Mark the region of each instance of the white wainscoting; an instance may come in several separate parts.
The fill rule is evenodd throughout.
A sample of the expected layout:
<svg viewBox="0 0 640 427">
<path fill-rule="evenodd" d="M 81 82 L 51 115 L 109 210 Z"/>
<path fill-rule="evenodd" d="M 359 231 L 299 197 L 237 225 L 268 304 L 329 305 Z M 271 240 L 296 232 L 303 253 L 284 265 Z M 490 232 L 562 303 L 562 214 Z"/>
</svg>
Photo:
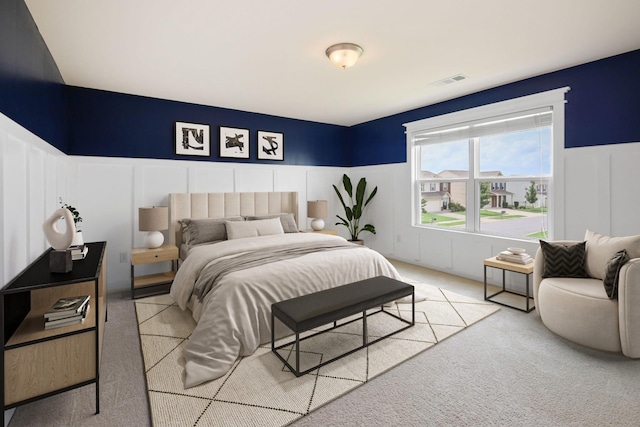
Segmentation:
<svg viewBox="0 0 640 427">
<path fill-rule="evenodd" d="M 73 204 L 68 197 L 67 179 L 68 167 L 65 155 L 32 133 L 28 131 L 4 115 L 0 113 L 0 210 L 2 214 L 0 218 L 0 257 L 2 261 L 0 265 L 0 287 L 4 287 L 9 281 L 40 255 L 49 246 L 42 231 L 42 223 L 58 206 L 58 196 Z"/>
</svg>

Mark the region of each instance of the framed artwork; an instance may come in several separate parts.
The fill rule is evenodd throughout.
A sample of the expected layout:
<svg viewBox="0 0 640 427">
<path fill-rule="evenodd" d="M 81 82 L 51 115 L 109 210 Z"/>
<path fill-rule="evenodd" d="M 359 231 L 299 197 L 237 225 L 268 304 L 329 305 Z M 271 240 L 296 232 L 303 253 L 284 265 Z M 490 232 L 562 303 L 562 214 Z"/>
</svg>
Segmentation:
<svg viewBox="0 0 640 427">
<path fill-rule="evenodd" d="M 220 132 L 219 149 L 220 157 L 241 158 L 249 159 L 250 146 L 249 142 L 250 135 L 248 129 L 225 127 L 220 126 Z"/>
<path fill-rule="evenodd" d="M 280 161 L 284 160 L 284 137 L 282 133 L 263 131 L 258 131 L 258 144 L 257 148 L 258 152 L 258 159 Z"/>
<path fill-rule="evenodd" d="M 210 156 L 210 129 L 209 125 L 197 124 L 181 122 L 175 121 L 175 154 L 180 155 Z"/>
</svg>

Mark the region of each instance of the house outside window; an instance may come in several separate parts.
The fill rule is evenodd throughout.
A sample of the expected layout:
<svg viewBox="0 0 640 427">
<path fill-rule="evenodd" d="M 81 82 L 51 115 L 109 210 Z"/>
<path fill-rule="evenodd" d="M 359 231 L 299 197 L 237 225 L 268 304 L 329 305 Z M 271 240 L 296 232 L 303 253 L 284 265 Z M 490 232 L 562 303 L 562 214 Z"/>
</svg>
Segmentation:
<svg viewBox="0 0 640 427">
<path fill-rule="evenodd" d="M 437 184 L 447 193 L 448 204 L 441 204 L 441 209 L 418 209 L 423 205 L 415 202 L 419 195 L 412 191 L 413 226 L 436 227 L 443 229 L 502 236 L 521 239 L 552 238 L 554 227 L 552 199 L 548 193 L 554 184 L 554 161 L 562 155 L 564 126 L 564 95 L 568 88 L 551 91 L 406 124 L 408 148 L 410 155 L 414 188 L 420 189 L 423 183 Z"/>
</svg>

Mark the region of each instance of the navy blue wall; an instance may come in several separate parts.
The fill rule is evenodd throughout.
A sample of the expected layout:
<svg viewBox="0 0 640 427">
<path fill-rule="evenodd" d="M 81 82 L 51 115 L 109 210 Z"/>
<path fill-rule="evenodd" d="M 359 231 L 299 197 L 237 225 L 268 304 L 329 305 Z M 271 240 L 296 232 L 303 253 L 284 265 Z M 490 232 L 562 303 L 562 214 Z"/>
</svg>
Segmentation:
<svg viewBox="0 0 640 427">
<path fill-rule="evenodd" d="M 0 111 L 7 116 L 62 151 L 66 151 L 66 114 L 64 81 L 23 0 L 0 0 Z"/>
<path fill-rule="evenodd" d="M 640 49 L 628 53 L 516 82 L 403 113 L 360 124 L 350 129 L 348 138 L 355 148 L 355 156 L 349 160 L 351 166 L 406 162 L 406 140 L 402 124 L 413 121 L 567 86 L 572 87 L 566 96 L 567 102 L 565 120 L 565 147 L 569 148 L 640 141 L 640 81 L 636 71 L 640 69 Z"/>
<path fill-rule="evenodd" d="M 257 159 L 257 130 L 284 133 L 284 161 L 277 164 L 328 166 L 347 166 L 344 150 L 345 127 L 193 104 L 91 89 L 67 86 L 70 120 L 68 154 L 115 157 L 132 157 L 210 161 L 226 161 L 256 163 L 272 162 Z M 211 157 L 175 155 L 174 126 L 175 121 L 210 125 L 211 143 Z M 250 130 L 250 159 L 219 158 L 219 126 L 236 127 Z"/>
<path fill-rule="evenodd" d="M 406 145 L 403 123 L 566 86 L 572 87 L 567 95 L 565 144 L 566 148 L 640 141 L 640 81 L 636 75 L 640 65 L 640 50 L 543 75 L 361 124 L 351 128 L 226 109 L 75 87 L 65 86 L 62 77 L 23 0 L 0 0 L 0 111 L 15 121 L 66 153 L 76 155 L 158 158 L 163 159 L 189 159 L 205 161 L 266 162 L 257 160 L 257 130 L 284 132 L 284 161 L 277 164 L 335 166 L 354 166 L 406 162 Z M 180 121 L 208 124 L 211 128 L 211 158 L 177 156 L 174 152 L 174 121 Z M 218 158 L 218 126 L 248 128 L 251 132 L 251 158 L 247 160 Z"/>
</svg>

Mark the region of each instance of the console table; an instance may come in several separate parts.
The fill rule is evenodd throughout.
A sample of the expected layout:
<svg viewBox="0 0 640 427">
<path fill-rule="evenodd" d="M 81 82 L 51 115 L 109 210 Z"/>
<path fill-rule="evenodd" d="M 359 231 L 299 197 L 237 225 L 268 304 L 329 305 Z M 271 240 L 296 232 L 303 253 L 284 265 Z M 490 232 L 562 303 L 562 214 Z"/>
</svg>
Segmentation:
<svg viewBox="0 0 640 427">
<path fill-rule="evenodd" d="M 73 261 L 73 270 L 68 273 L 51 273 L 49 267 L 49 254 L 51 249 L 47 250 L 0 291 L 0 336 L 3 345 L 0 351 L 0 363 L 4 373 L 0 378 L 0 400 L 3 404 L 2 419 L 4 426 L 4 410 L 89 384 L 95 383 L 96 414 L 99 413 L 99 372 L 107 311 L 106 256 L 106 242 L 87 243 L 88 253 L 84 259 Z M 90 294 L 90 310 L 84 323 L 44 330 L 44 314 L 59 298 Z"/>
</svg>

